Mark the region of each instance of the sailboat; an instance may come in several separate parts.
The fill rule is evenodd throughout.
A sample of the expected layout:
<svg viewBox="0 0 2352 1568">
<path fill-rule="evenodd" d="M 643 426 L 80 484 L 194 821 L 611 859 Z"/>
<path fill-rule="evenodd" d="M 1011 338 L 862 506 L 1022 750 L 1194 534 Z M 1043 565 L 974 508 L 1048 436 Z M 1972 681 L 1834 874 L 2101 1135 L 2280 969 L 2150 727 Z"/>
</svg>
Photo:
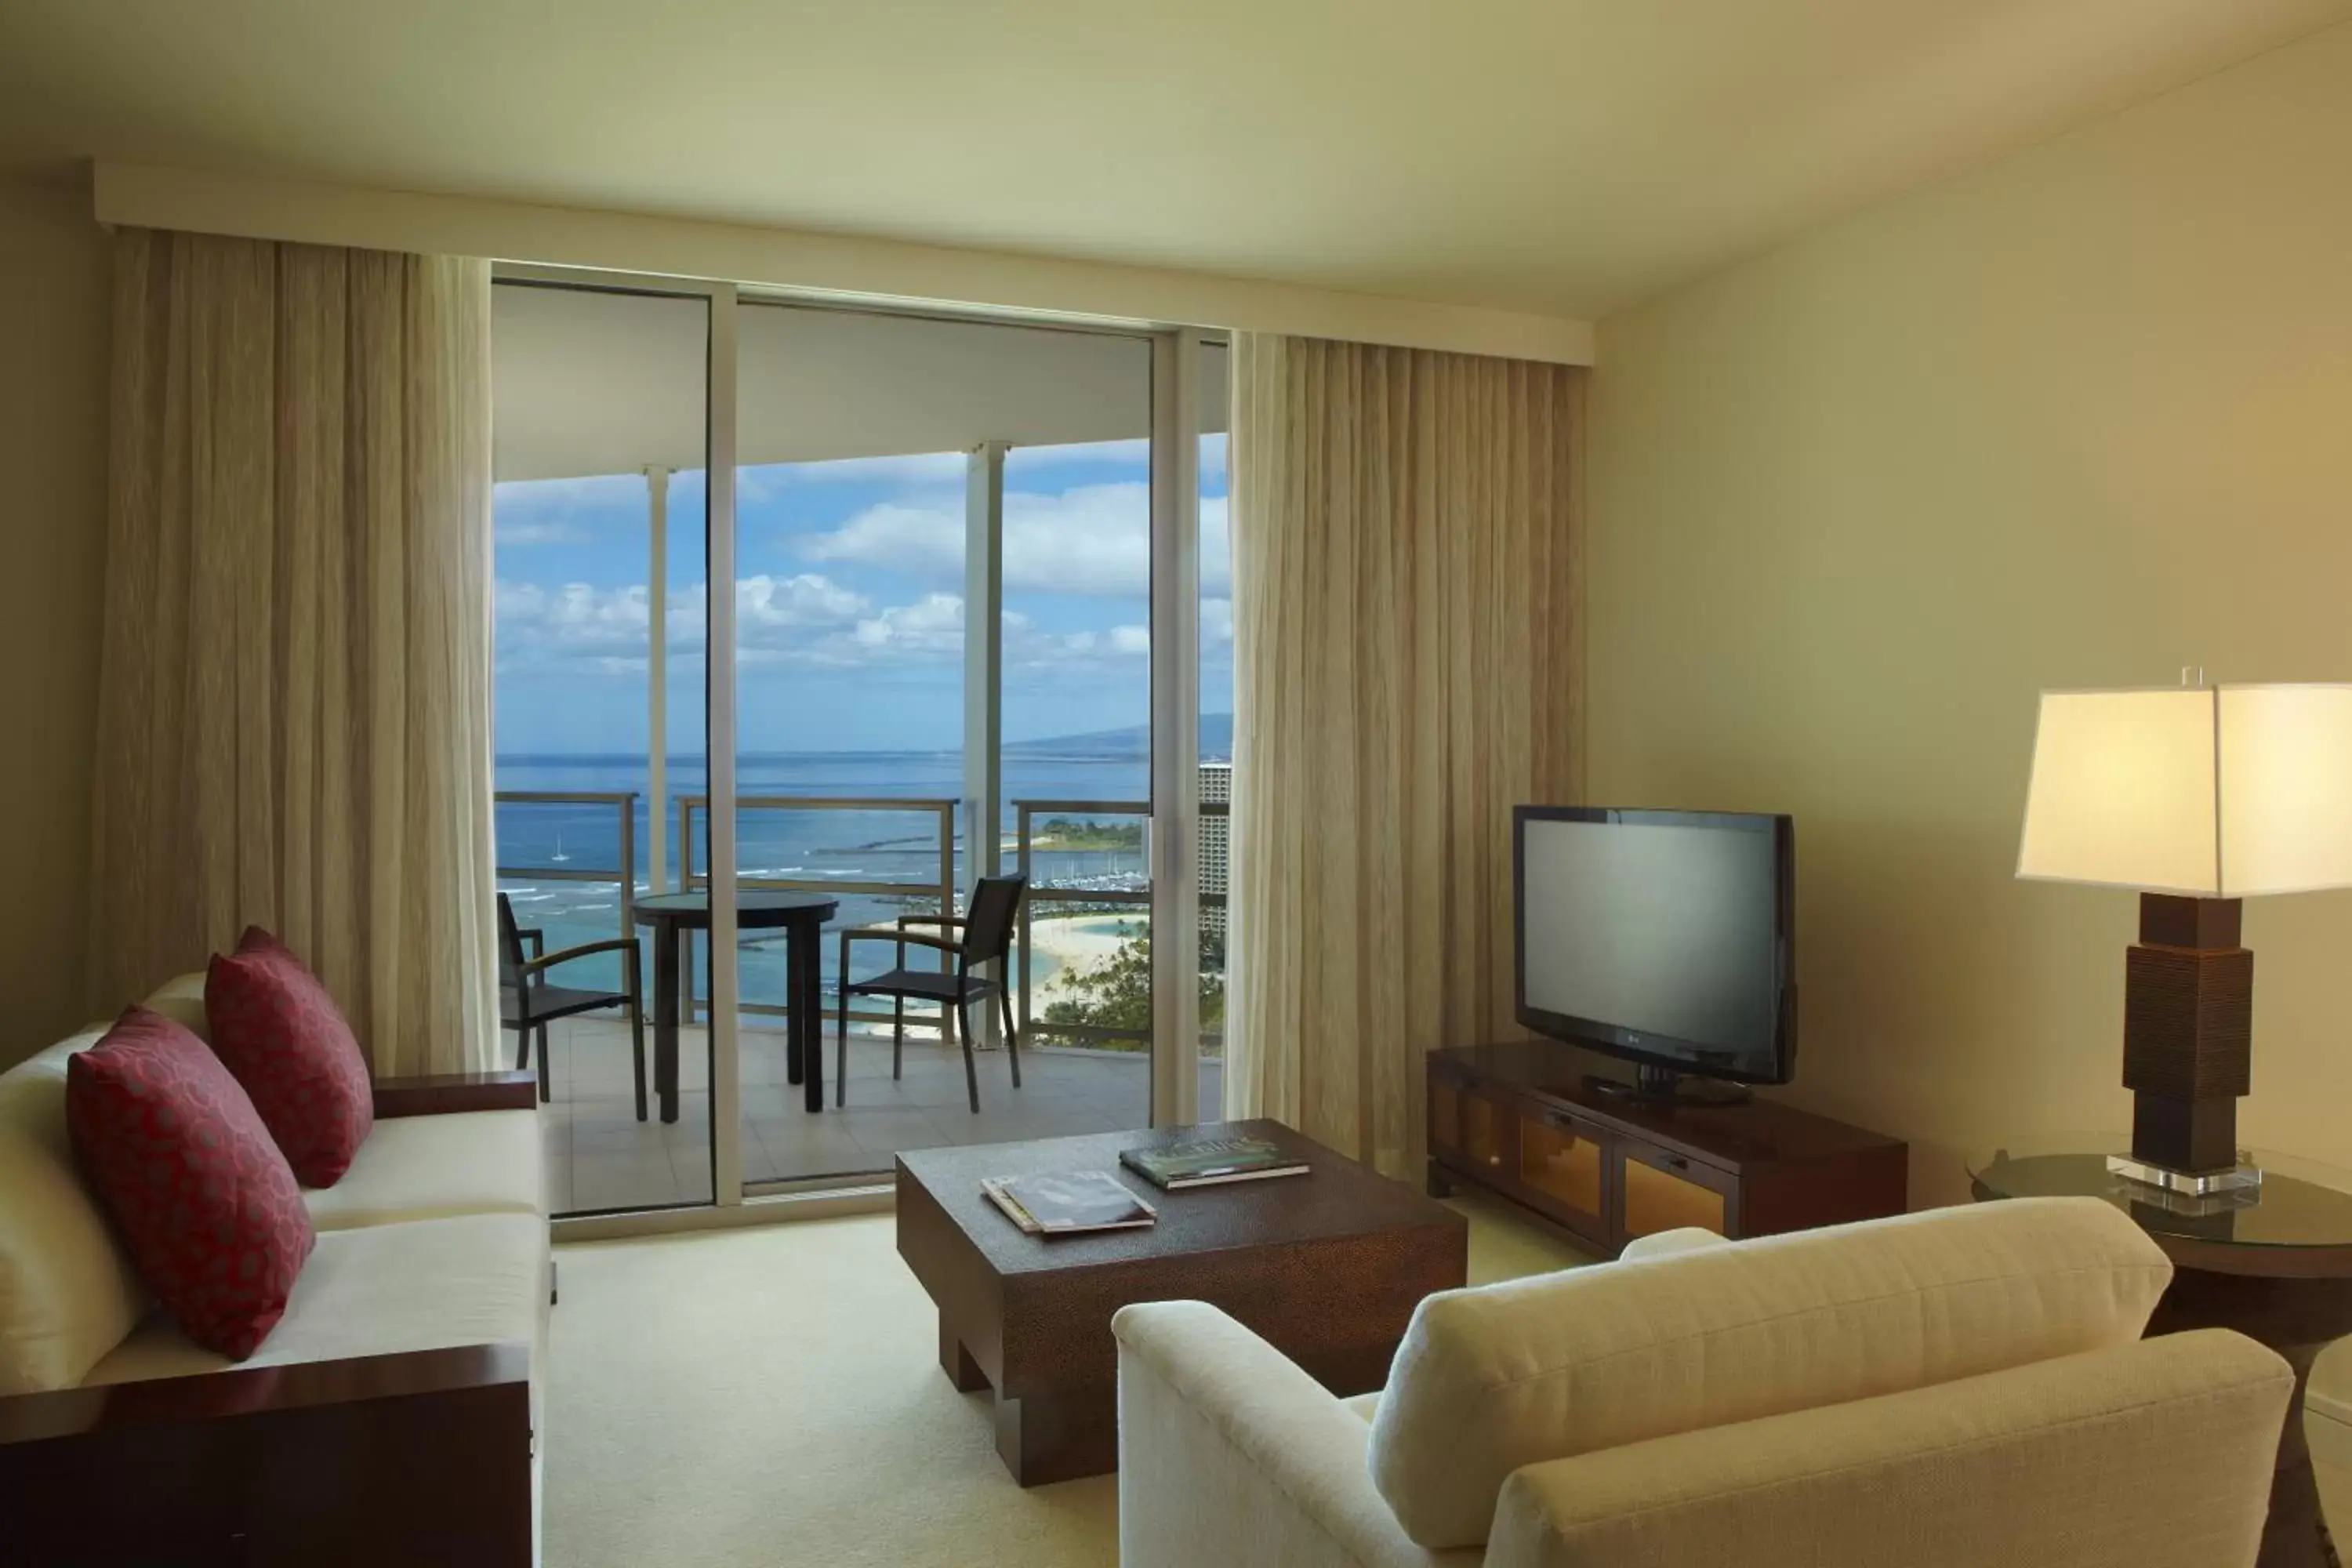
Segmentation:
<svg viewBox="0 0 2352 1568">
<path fill-rule="evenodd" d="M 553 863 L 561 864 L 568 861 L 570 858 L 563 850 L 560 830 L 556 836 L 555 849 L 551 858 Z"/>
</svg>

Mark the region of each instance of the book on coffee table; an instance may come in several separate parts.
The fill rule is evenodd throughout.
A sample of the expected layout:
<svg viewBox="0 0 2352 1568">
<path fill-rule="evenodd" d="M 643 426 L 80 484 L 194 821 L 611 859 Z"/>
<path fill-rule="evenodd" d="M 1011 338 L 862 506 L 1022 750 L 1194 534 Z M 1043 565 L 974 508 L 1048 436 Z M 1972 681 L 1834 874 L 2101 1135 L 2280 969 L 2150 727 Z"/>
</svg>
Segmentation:
<svg viewBox="0 0 2352 1568">
<path fill-rule="evenodd" d="M 981 1180 L 982 1191 L 1025 1233 L 1048 1236 L 1149 1226 L 1156 1221 L 1156 1210 L 1106 1171 L 1078 1172 Z"/>
<path fill-rule="evenodd" d="M 1249 1138 L 1202 1138 L 1185 1140 L 1160 1147 L 1122 1151 L 1120 1163 L 1163 1189 L 1170 1190 L 1307 1173 L 1310 1166 L 1266 1140 Z"/>
</svg>

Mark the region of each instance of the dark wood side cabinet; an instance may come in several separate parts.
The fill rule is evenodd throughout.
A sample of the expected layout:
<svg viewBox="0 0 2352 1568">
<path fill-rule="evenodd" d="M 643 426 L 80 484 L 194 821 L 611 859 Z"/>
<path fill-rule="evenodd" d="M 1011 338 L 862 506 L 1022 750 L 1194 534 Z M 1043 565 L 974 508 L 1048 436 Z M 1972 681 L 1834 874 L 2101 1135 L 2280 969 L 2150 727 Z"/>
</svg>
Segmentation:
<svg viewBox="0 0 2352 1568">
<path fill-rule="evenodd" d="M 1427 1057 L 1428 1179 L 1432 1195 L 1444 1196 L 1459 1181 L 1517 1202 L 1612 1258 L 1636 1237 L 1693 1226 L 1737 1239 L 1898 1214 L 1907 1206 L 1907 1146 L 1898 1140 L 1760 1099 L 1728 1106 L 1685 1105 L 1610 1094 L 1586 1085 L 1599 1060 L 1560 1042 L 1528 1041 L 1438 1051 Z"/>
</svg>

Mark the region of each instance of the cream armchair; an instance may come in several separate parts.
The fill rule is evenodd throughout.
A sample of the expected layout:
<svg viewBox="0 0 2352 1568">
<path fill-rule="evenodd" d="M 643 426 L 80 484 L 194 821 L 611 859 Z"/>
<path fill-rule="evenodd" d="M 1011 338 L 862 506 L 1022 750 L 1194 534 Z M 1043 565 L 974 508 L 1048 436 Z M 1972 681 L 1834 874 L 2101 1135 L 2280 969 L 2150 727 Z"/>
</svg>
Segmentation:
<svg viewBox="0 0 2352 1568">
<path fill-rule="evenodd" d="M 1615 1568 L 1677 1564 L 1883 1568 L 2241 1568 L 2254 1562 L 2292 1376 L 2282 1359 L 2242 1336 L 2213 1330 L 2142 1341 L 2145 1323 L 2170 1278 L 2170 1264 L 2128 1219 L 2097 1200 L 2052 1199 L 1980 1205 L 1734 1244 L 1679 1236 L 1638 1247 L 1618 1263 L 1431 1297 L 1416 1312 L 1382 1394 L 1341 1401 L 1238 1322 L 1202 1302 L 1133 1305 L 1118 1313 L 1122 1568 Z"/>
</svg>

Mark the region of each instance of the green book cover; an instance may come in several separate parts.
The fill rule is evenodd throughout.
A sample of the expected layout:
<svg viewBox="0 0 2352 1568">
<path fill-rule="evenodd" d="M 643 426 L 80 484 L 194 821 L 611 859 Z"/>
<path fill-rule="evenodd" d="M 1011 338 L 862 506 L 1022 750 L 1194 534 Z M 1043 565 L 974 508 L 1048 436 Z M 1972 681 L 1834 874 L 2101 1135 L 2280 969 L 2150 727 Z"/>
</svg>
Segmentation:
<svg viewBox="0 0 2352 1568">
<path fill-rule="evenodd" d="M 1304 1173 L 1308 1165 L 1268 1141 L 1252 1138 L 1191 1139 L 1161 1147 L 1127 1150 L 1120 1154 L 1121 1163 L 1163 1188 Z"/>
</svg>

